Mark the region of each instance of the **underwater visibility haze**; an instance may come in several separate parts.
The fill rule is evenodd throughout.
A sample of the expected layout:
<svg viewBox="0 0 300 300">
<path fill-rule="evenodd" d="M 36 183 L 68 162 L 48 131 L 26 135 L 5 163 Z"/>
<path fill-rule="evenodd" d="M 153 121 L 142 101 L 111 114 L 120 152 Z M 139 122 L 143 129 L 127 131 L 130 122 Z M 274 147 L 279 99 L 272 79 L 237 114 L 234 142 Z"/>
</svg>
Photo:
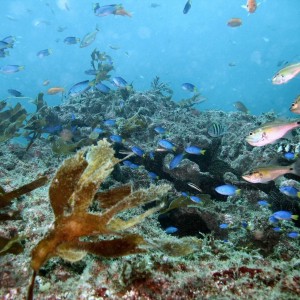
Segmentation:
<svg viewBox="0 0 300 300">
<path fill-rule="evenodd" d="M 0 75 L 0 299 L 293 299 L 298 299 L 300 294 L 300 220 L 300 88 L 300 4 L 298 0 L 231 0 L 123 1 L 119 4 L 110 1 L 56 0 L 1 0 Z"/>
</svg>

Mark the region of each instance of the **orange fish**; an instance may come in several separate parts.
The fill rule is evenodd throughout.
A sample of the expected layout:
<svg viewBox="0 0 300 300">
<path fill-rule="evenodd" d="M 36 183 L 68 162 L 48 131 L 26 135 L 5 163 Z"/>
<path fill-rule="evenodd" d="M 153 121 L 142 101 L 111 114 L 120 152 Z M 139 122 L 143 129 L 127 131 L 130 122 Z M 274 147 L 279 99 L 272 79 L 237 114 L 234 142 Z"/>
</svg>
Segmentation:
<svg viewBox="0 0 300 300">
<path fill-rule="evenodd" d="M 122 8 L 117 8 L 117 9 L 114 13 L 115 15 L 119 15 L 124 16 L 132 17 L 132 14 L 128 12 L 124 9 L 121 7 Z"/>
<path fill-rule="evenodd" d="M 49 88 L 47 92 L 48 95 L 54 95 L 61 92 L 62 93 L 64 93 L 65 89 L 61 87 L 51 87 L 53 88 Z"/>
<path fill-rule="evenodd" d="M 247 1 L 246 5 L 241 6 L 246 9 L 249 13 L 254 13 L 256 11 L 257 7 L 257 5 L 256 0 L 247 0 Z"/>
<path fill-rule="evenodd" d="M 227 25 L 231 27 L 237 27 L 241 25 L 242 25 L 242 20 L 239 18 L 232 18 L 228 21 Z"/>
</svg>

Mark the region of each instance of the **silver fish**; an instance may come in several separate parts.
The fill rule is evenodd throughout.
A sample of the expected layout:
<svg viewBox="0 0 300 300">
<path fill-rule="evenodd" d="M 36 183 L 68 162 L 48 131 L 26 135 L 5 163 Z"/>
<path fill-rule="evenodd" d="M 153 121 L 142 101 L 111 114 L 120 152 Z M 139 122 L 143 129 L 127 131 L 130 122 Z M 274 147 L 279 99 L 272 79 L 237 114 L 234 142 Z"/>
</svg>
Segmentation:
<svg viewBox="0 0 300 300">
<path fill-rule="evenodd" d="M 92 32 L 85 35 L 82 39 L 80 44 L 80 48 L 86 47 L 93 43 L 95 40 L 99 30 L 97 26 L 96 29 L 96 30 Z"/>
</svg>

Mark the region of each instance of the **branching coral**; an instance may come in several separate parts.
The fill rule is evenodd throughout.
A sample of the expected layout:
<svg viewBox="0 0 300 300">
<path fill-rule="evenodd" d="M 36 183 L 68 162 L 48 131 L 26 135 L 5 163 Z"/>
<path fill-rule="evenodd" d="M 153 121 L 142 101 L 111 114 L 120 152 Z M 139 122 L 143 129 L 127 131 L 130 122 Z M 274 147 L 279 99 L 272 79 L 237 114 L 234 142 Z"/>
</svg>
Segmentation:
<svg viewBox="0 0 300 300">
<path fill-rule="evenodd" d="M 94 214 L 88 211 L 90 205 L 94 198 L 101 183 L 108 177 L 119 160 L 114 157 L 114 151 L 106 140 L 98 141 L 98 146 L 92 146 L 85 150 L 79 151 L 75 156 L 65 160 L 53 179 L 49 191 L 50 200 L 55 216 L 54 228 L 38 244 L 32 251 L 32 257 L 31 266 L 34 272 L 28 294 L 28 299 L 32 299 L 35 279 L 36 275 L 45 262 L 55 255 L 72 262 L 81 260 L 88 252 L 105 257 L 116 257 L 131 254 L 145 252 L 141 247 L 147 244 L 141 235 L 122 233 L 120 232 L 140 222 L 146 217 L 160 209 L 160 207 L 155 207 L 142 214 L 125 221 L 115 217 L 118 213 L 159 198 L 170 189 L 170 185 L 151 186 L 147 189 L 132 191 L 127 186 L 114 189 L 108 192 L 97 194 L 96 200 L 100 200 L 103 210 L 102 214 Z M 110 235 L 116 237 L 113 239 L 82 241 L 83 237 L 94 237 L 98 235 Z"/>
</svg>

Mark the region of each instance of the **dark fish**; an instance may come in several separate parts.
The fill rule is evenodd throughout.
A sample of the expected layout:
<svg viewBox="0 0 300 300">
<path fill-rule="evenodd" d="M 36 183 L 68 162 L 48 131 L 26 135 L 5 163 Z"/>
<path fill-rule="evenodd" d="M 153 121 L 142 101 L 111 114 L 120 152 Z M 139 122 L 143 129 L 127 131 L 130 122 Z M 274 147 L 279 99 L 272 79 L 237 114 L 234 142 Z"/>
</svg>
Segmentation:
<svg viewBox="0 0 300 300">
<path fill-rule="evenodd" d="M 183 12 L 183 14 L 187 14 L 191 8 L 191 2 L 193 1 L 189 0 L 188 0 L 184 7 Z"/>
<path fill-rule="evenodd" d="M 24 95 L 20 92 L 14 89 L 9 89 L 7 90 L 9 94 L 10 93 L 12 96 L 19 97 L 24 97 Z"/>
<path fill-rule="evenodd" d="M 77 44 L 80 40 L 79 38 L 73 37 L 67 37 L 64 39 L 64 43 L 68 45 L 70 45 Z"/>
<path fill-rule="evenodd" d="M 160 4 L 155 3 L 151 3 L 150 7 L 153 8 L 161 7 L 160 6 Z"/>
<path fill-rule="evenodd" d="M 42 58 L 48 56 L 52 53 L 52 50 L 50 49 L 45 49 L 43 50 L 39 50 L 41 51 L 37 52 L 37 56 L 40 58 Z"/>
<path fill-rule="evenodd" d="M 225 134 L 226 132 L 226 127 L 224 125 L 217 123 L 213 123 L 210 125 L 209 126 L 207 130 L 208 134 L 212 137 L 219 137 Z"/>
<path fill-rule="evenodd" d="M 59 26 L 57 29 L 58 32 L 62 32 L 67 29 L 67 27 Z"/>
<path fill-rule="evenodd" d="M 234 107 L 239 111 L 246 113 L 249 113 L 249 111 L 245 105 L 240 101 L 237 101 L 233 103 Z"/>
<path fill-rule="evenodd" d="M 97 75 L 98 71 L 99 70 L 93 69 L 88 69 L 90 70 L 86 70 L 84 73 L 87 75 L 93 75 L 93 76 Z"/>
<path fill-rule="evenodd" d="M 68 93 L 68 97 L 69 96 L 73 97 L 78 96 L 85 92 L 89 90 L 91 86 L 89 80 L 85 80 L 87 81 L 83 81 L 76 84 L 71 87 Z"/>
</svg>

